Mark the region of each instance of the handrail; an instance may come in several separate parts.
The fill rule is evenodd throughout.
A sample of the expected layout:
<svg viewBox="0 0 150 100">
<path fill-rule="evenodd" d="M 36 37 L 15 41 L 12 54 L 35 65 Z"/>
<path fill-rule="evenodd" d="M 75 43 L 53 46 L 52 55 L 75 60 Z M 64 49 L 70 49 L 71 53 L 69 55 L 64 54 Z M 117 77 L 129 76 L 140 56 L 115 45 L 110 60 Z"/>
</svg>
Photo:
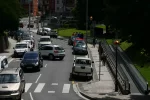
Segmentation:
<svg viewBox="0 0 150 100">
<path fill-rule="evenodd" d="M 148 94 L 149 92 L 148 86 L 148 82 L 144 79 L 138 69 L 136 69 L 130 60 L 124 52 L 119 51 L 118 53 L 124 62 L 126 70 L 127 70 L 132 77 L 132 78 L 134 81 L 136 85 L 137 85 L 141 92 L 145 93 L 143 94 Z"/>
<path fill-rule="evenodd" d="M 112 70 L 114 77 L 116 73 L 115 72 L 116 68 L 115 70 L 115 63 L 114 58 L 115 58 L 114 54 L 113 54 L 111 49 L 105 40 L 104 42 L 103 40 L 102 44 L 102 48 L 105 50 L 103 50 L 105 53 L 107 57 L 107 60 L 109 64 L 111 69 L 112 69 Z M 125 75 L 123 71 L 119 71 L 121 70 L 121 67 L 117 67 L 120 68 L 116 70 L 118 70 L 118 81 L 120 85 L 120 88 L 122 88 L 122 92 L 126 93 L 128 91 L 127 95 L 130 91 L 129 87 L 129 85 L 130 87 L 127 76 Z"/>
</svg>

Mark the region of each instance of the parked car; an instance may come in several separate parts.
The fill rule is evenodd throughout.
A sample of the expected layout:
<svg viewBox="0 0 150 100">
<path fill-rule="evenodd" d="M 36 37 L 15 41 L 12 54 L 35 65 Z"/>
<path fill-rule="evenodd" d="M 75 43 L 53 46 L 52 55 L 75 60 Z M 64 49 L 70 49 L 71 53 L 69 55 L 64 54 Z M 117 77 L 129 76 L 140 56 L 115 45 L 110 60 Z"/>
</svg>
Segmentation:
<svg viewBox="0 0 150 100">
<path fill-rule="evenodd" d="M 51 30 L 50 35 L 52 37 L 57 38 L 58 36 L 58 34 L 56 30 Z"/>
<path fill-rule="evenodd" d="M 34 69 L 38 71 L 40 71 L 40 68 L 43 67 L 43 58 L 42 57 L 38 52 L 34 51 L 32 51 L 25 53 L 25 54 L 21 60 L 22 60 L 20 64 L 20 66 L 23 70 L 30 69 Z"/>
<path fill-rule="evenodd" d="M 14 51 L 14 57 L 23 56 L 26 52 L 30 51 L 30 47 L 28 43 L 26 42 L 18 42 L 20 43 L 16 43 L 15 47 L 13 47 Z"/>
<path fill-rule="evenodd" d="M 78 55 L 87 55 L 88 54 L 88 50 L 87 49 L 86 44 L 78 43 L 73 47 L 73 54 Z"/>
<path fill-rule="evenodd" d="M 89 78 L 87 79 L 92 79 L 93 77 L 93 68 L 92 63 L 94 63 L 90 58 L 86 57 L 82 56 L 84 57 L 76 57 L 74 60 L 72 70 L 72 77 L 77 76 L 85 76 Z"/>
<path fill-rule="evenodd" d="M 73 41 L 76 39 L 74 38 L 76 37 L 72 36 L 68 39 L 68 45 L 73 45 Z"/>
<path fill-rule="evenodd" d="M 65 56 L 65 52 L 64 48 L 58 45 L 44 45 L 46 46 L 42 46 L 39 50 L 39 54 L 40 52 L 41 56 L 45 56 L 49 57 L 50 60 L 54 60 L 56 58 L 60 58 L 58 59 L 63 60 Z"/>
<path fill-rule="evenodd" d="M 0 73 L 0 88 L 1 86 L 0 91 L 0 100 L 21 100 L 22 95 L 25 91 L 25 80 L 23 70 L 19 67 L 15 67 L 17 68 L 11 68 L 3 69 Z"/>
<path fill-rule="evenodd" d="M 80 38 L 75 38 L 73 42 L 73 46 L 75 46 L 77 42 L 82 41 L 84 41 L 84 39 Z"/>
</svg>

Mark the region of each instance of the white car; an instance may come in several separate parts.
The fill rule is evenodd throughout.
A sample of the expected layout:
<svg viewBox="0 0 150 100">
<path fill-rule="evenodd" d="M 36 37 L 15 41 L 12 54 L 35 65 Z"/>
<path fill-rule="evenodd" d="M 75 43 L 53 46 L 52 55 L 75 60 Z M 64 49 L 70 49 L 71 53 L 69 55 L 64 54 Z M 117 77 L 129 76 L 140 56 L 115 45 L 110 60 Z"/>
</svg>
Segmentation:
<svg viewBox="0 0 150 100">
<path fill-rule="evenodd" d="M 32 37 L 25 37 L 23 38 L 22 38 L 21 42 L 27 42 L 28 43 L 30 48 L 34 48 L 34 41 Z"/>
<path fill-rule="evenodd" d="M 65 52 L 64 48 L 58 45 L 44 45 L 46 46 L 42 46 L 39 50 L 39 52 L 41 56 L 45 56 L 49 57 L 50 60 L 54 60 L 56 58 L 60 58 L 58 59 L 63 60 L 65 56 Z"/>
<path fill-rule="evenodd" d="M 53 44 L 52 43 L 50 36 L 41 36 L 40 40 L 39 38 L 38 48 L 42 47 L 41 46 Z"/>
<path fill-rule="evenodd" d="M 72 71 L 72 77 L 76 76 L 74 75 L 79 76 L 87 76 L 89 80 L 90 79 L 93 79 L 93 68 L 92 63 L 93 63 L 95 62 L 91 61 L 91 59 L 87 57 L 83 56 L 84 57 L 81 56 L 79 57 L 75 57 L 74 60 Z"/>
<path fill-rule="evenodd" d="M 15 57 L 19 56 L 23 56 L 26 52 L 30 51 L 30 47 L 28 43 L 26 42 L 18 42 L 20 43 L 16 43 L 15 47 L 13 47 L 14 51 L 14 55 Z"/>
</svg>

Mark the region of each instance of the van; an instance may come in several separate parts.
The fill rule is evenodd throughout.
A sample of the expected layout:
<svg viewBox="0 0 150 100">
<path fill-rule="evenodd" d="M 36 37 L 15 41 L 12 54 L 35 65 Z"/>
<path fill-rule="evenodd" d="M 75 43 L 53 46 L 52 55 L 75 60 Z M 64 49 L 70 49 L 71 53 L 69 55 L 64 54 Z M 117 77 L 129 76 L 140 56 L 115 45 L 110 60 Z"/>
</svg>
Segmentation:
<svg viewBox="0 0 150 100">
<path fill-rule="evenodd" d="M 0 56 L 0 70 L 5 69 L 3 68 L 8 68 L 8 60 L 6 56 Z"/>
</svg>

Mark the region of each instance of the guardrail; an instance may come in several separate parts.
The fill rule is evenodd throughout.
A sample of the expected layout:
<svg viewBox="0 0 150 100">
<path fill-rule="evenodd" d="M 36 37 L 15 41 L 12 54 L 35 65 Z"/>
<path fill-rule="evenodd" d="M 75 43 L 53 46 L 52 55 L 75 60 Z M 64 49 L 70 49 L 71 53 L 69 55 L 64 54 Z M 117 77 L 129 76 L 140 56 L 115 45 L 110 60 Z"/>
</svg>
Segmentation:
<svg viewBox="0 0 150 100">
<path fill-rule="evenodd" d="M 129 73 L 135 83 L 138 87 L 138 90 L 139 88 L 141 92 L 145 94 L 148 94 L 149 92 L 148 86 L 148 82 L 143 78 L 141 74 L 132 63 L 131 61 L 128 57 L 119 46 L 118 48 L 118 54 L 122 59 L 124 62 L 124 64 L 126 69 Z M 114 48 L 114 45 L 113 46 Z"/>
<path fill-rule="evenodd" d="M 113 53 L 111 49 L 105 40 L 101 42 L 101 47 L 102 45 L 103 50 L 107 57 L 107 62 L 108 66 L 110 69 L 114 77 L 115 77 L 116 73 L 114 72 L 116 72 L 115 59 L 116 61 L 115 56 Z M 119 64 L 118 65 L 118 70 L 117 68 L 118 72 L 117 80 L 119 84 L 118 83 L 121 92 L 123 93 L 121 94 L 125 94 L 125 95 L 130 93 L 130 84 L 127 77 Z"/>
</svg>

